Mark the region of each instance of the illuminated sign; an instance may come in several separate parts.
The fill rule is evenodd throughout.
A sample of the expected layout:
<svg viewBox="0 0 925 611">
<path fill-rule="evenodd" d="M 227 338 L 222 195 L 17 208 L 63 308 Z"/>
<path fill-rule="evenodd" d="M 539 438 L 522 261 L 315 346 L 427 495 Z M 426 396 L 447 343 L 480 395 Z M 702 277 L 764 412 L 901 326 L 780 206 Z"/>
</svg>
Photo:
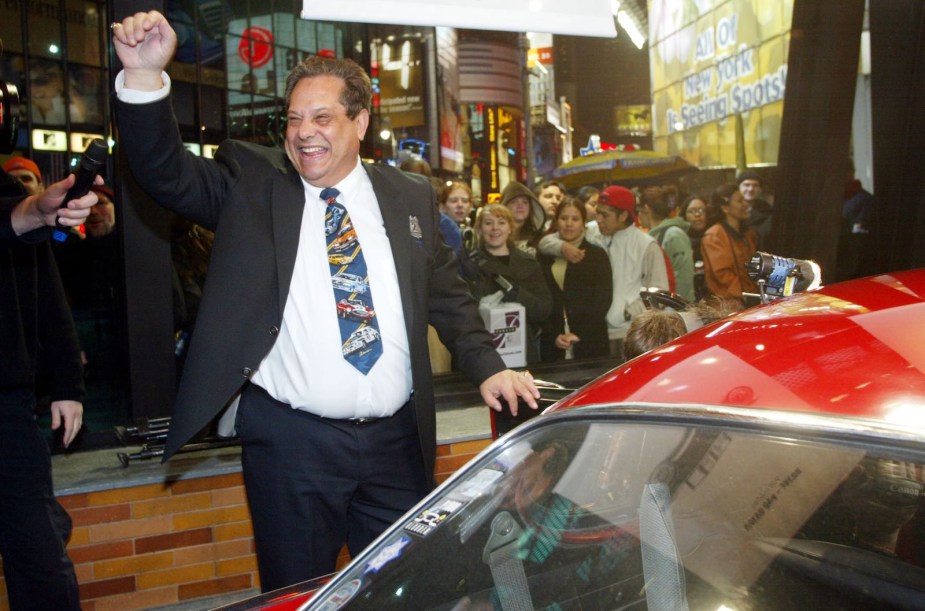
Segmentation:
<svg viewBox="0 0 925 611">
<path fill-rule="evenodd" d="M 742 117 L 745 156 L 749 165 L 776 164 L 779 144 L 779 127 L 783 112 L 793 0 L 719 0 L 708 4 L 670 0 L 651 0 L 650 5 L 650 56 L 653 106 L 651 120 L 655 149 L 666 154 L 675 154 L 700 167 L 735 167 L 737 137 L 734 116 Z M 639 131 L 645 121 L 628 121 L 618 118 L 618 130 Z"/>
<path fill-rule="evenodd" d="M 496 141 L 496 129 L 495 108 L 486 108 L 486 112 L 488 127 L 489 155 L 490 187 L 491 190 L 497 190 L 499 187 L 498 176 L 498 165 Z"/>
<path fill-rule="evenodd" d="M 218 147 L 219 149 L 218 145 L 207 144 L 203 145 L 203 149 L 202 156 L 209 159 L 213 159 Z"/>
<path fill-rule="evenodd" d="M 97 139 L 105 139 L 104 134 L 97 134 L 73 132 L 70 137 L 70 150 L 74 152 L 84 152 L 87 148 L 92 140 Z"/>
<path fill-rule="evenodd" d="M 59 151 L 63 152 L 68 150 L 68 140 L 66 132 L 62 131 L 35 129 L 32 132 L 32 145 L 34 150 L 51 151 Z"/>
<path fill-rule="evenodd" d="M 227 62 L 225 73 L 229 113 L 241 107 L 248 113 L 264 105 L 276 106 L 276 99 L 284 96 L 287 75 L 296 64 L 313 53 L 333 57 L 343 56 L 341 35 L 333 23 L 310 23 L 304 20 L 294 19 L 287 13 L 269 13 L 234 19 L 227 24 L 228 34 L 225 38 L 225 55 Z M 319 48 L 331 43 L 333 49 Z M 170 70 L 178 66 L 175 61 Z"/>
<path fill-rule="evenodd" d="M 245 29 L 238 45 L 238 55 L 243 62 L 252 68 L 259 68 L 267 64 L 273 58 L 273 37 L 271 32 L 266 28 L 254 26 Z"/>
<path fill-rule="evenodd" d="M 335 2 L 322 2 L 315 0 L 302 0 L 301 18 L 310 20 L 394 24 L 400 25 L 445 26 L 467 29 L 494 30 L 520 32 L 538 32 L 614 38 L 616 34 L 610 3 L 602 0 L 506 0 L 502 2 L 486 2 L 482 0 L 392 0 L 386 3 L 379 0 L 339 0 Z"/>
<path fill-rule="evenodd" d="M 201 146 L 197 143 L 190 143 L 184 142 L 183 145 L 186 150 L 198 156 L 201 156 Z"/>
<path fill-rule="evenodd" d="M 537 64 L 546 65 L 550 65 L 554 63 L 553 58 L 554 58 L 553 47 L 546 47 L 542 48 L 530 48 L 528 51 L 528 63 L 527 61 L 528 68 L 532 68 Z"/>
<path fill-rule="evenodd" d="M 651 106 L 647 105 L 623 105 L 615 107 L 615 124 L 617 135 L 620 136 L 641 137 L 650 136 L 652 132 L 651 111 Z"/>
<path fill-rule="evenodd" d="M 406 39 L 400 41 L 388 42 L 376 41 L 371 44 L 373 64 L 378 67 L 379 105 L 382 114 L 388 116 L 392 128 L 425 125 L 425 117 L 423 97 L 424 86 L 423 79 L 422 44 L 416 40 Z"/>
</svg>

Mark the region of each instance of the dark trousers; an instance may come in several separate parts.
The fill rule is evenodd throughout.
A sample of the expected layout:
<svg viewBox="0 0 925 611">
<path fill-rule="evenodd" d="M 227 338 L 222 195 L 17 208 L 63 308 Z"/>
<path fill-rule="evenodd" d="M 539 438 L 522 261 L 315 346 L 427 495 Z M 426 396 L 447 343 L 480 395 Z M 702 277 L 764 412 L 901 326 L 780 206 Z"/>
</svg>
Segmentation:
<svg viewBox="0 0 925 611">
<path fill-rule="evenodd" d="M 333 572 L 340 549 L 346 543 L 353 557 L 423 497 L 429 490 L 430 477 L 426 477 L 412 401 L 393 416 L 366 423 L 318 417 L 275 400 L 259 387 L 250 384 L 242 395 L 237 417 L 237 430 L 241 439 L 244 480 L 254 528 L 255 543 L 262 590 L 268 591 Z"/>
<path fill-rule="evenodd" d="M 0 392 L 0 556 L 3 560 L 4 573 L 11 610 L 75 610 L 80 608 L 77 582 L 73 566 L 66 553 L 65 544 L 70 534 L 70 519 L 55 499 L 53 493 L 50 456 L 47 444 L 39 431 L 33 415 L 34 398 L 30 389 Z"/>
</svg>

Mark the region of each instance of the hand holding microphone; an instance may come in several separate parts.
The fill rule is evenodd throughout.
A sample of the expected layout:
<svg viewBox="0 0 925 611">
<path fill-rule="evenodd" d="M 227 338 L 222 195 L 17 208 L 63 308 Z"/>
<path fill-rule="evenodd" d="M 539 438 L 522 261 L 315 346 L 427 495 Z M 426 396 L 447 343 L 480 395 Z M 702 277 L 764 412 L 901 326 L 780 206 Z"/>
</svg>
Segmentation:
<svg viewBox="0 0 925 611">
<path fill-rule="evenodd" d="M 77 199 L 86 195 L 96 178 L 104 167 L 108 153 L 108 148 L 104 140 L 98 138 L 91 141 L 83 155 L 75 172 L 76 178 L 73 186 L 68 190 L 64 200 L 63 205 L 72 200 Z M 67 238 L 68 228 L 61 224 L 59 217 L 55 223 L 56 228 L 52 235 L 55 240 L 62 242 Z"/>
</svg>

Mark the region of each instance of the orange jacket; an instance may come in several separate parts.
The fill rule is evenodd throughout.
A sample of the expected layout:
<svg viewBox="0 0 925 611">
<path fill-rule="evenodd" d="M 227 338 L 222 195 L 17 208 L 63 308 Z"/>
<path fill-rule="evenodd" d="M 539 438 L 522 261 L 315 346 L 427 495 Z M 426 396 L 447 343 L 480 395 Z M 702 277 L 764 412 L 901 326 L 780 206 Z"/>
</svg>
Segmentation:
<svg viewBox="0 0 925 611">
<path fill-rule="evenodd" d="M 755 282 L 748 278 L 745 266 L 757 249 L 757 237 L 752 229 L 746 229 L 745 233 L 740 233 L 724 222 L 718 222 L 707 229 L 701 241 L 701 251 L 704 264 L 706 285 L 710 293 L 721 298 L 733 298 L 741 300 L 743 292 L 757 292 L 758 288 Z"/>
</svg>

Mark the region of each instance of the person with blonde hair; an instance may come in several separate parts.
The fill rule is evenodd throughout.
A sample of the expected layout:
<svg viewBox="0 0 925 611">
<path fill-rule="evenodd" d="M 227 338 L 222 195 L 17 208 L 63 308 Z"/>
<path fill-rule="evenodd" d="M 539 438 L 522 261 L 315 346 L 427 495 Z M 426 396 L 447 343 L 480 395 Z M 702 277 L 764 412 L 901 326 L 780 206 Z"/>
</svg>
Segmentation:
<svg viewBox="0 0 925 611">
<path fill-rule="evenodd" d="M 472 294 L 478 300 L 499 291 L 503 292 L 501 302 L 515 302 L 524 306 L 527 322 L 527 362 L 536 362 L 540 360 L 539 341 L 541 326 L 548 318 L 552 307 L 552 298 L 541 268 L 534 256 L 515 247 L 512 238 L 514 219 L 512 212 L 505 205 L 491 204 L 480 209 L 475 228 L 479 245 L 473 256 L 480 271 L 479 278 L 472 283 Z"/>
</svg>

